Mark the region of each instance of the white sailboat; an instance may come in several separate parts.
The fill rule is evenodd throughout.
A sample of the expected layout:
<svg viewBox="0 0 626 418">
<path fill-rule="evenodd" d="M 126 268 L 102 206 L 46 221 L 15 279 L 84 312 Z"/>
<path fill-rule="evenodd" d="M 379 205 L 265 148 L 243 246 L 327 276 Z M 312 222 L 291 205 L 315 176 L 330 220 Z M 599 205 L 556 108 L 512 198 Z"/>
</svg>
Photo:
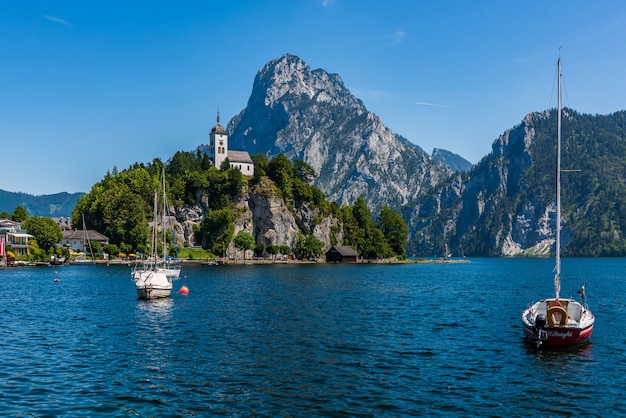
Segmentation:
<svg viewBox="0 0 626 418">
<path fill-rule="evenodd" d="M 166 274 L 168 278 L 173 279 L 180 277 L 181 267 L 178 257 L 171 257 L 168 255 L 167 242 L 167 237 L 168 231 L 174 231 L 170 221 L 169 208 L 167 201 L 165 185 L 165 174 L 163 168 L 161 180 L 163 188 L 163 216 L 161 217 L 155 214 L 154 219 L 154 227 L 155 235 L 160 221 L 162 225 L 163 239 L 162 245 L 163 251 L 163 258 L 158 257 L 158 252 L 154 253 L 155 261 L 155 266 L 156 270 Z M 134 279 L 145 270 L 152 268 L 153 261 L 149 260 L 140 265 L 136 265 L 131 274 Z M 175 239 L 173 236 L 174 246 L 175 244 Z M 169 223 L 169 229 L 167 226 Z"/>
<path fill-rule="evenodd" d="M 158 215 L 157 213 L 158 201 L 158 192 L 155 190 L 154 203 L 154 225 L 152 230 L 151 245 L 151 255 L 146 263 L 144 264 L 142 269 L 135 269 L 132 273 L 132 277 L 135 283 L 138 298 L 143 299 L 155 299 L 171 296 L 172 287 L 172 279 L 163 272 L 159 270 L 158 265 L 157 242 L 157 227 L 156 223 Z"/>
<path fill-rule="evenodd" d="M 581 295 L 582 303 L 572 299 L 560 297 L 561 264 L 560 257 L 561 203 L 560 193 L 561 163 L 561 115 L 562 111 L 561 98 L 561 61 L 559 57 L 558 64 L 558 100 L 557 123 L 557 152 L 556 175 L 556 227 L 555 242 L 556 262 L 554 279 L 555 297 L 540 300 L 534 303 L 522 313 L 522 323 L 525 338 L 535 343 L 537 347 L 543 346 L 554 347 L 569 346 L 582 343 L 588 340 L 592 333 L 595 320 L 594 316 L 588 308 L 586 298 L 585 282 L 579 291 Z"/>
</svg>

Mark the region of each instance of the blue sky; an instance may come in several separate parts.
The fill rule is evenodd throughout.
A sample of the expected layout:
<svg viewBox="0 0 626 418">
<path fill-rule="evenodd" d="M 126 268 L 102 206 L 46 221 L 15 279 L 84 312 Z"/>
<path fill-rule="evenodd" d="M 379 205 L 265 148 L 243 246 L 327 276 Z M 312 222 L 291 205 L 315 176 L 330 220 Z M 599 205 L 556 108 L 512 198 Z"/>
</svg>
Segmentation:
<svg viewBox="0 0 626 418">
<path fill-rule="evenodd" d="M 313 67 L 340 74 L 347 88 L 389 127 L 429 152 L 435 147 L 448 149 L 475 163 L 490 152 L 491 143 L 507 129 L 519 124 L 527 113 L 555 107 L 556 62 L 561 45 L 565 91 L 564 104 L 583 113 L 606 114 L 626 109 L 626 1 L 539 0 L 517 1 L 336 0 L 162 1 L 20 1 L 4 1 L 0 10 L 0 142 L 2 150 L 0 189 L 39 195 L 61 192 L 86 192 L 112 168 L 124 169 L 136 162 L 149 162 L 158 157 L 165 160 L 179 150 L 192 150 L 206 141 L 219 107 L 223 124 L 246 107 L 255 75 L 268 61 L 291 52 Z"/>
</svg>

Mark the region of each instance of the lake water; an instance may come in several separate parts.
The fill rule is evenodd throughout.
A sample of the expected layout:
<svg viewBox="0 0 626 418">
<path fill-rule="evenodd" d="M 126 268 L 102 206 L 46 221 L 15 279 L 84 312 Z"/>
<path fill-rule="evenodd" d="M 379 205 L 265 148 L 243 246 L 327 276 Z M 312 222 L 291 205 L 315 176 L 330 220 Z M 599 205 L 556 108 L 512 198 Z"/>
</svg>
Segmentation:
<svg viewBox="0 0 626 418">
<path fill-rule="evenodd" d="M 463 264 L 202 266 L 186 265 L 170 299 L 149 302 L 138 300 L 126 266 L 77 266 L 0 269 L 0 416 L 351 416 L 355 417 L 386 416 L 626 416 L 626 322 L 621 322 L 626 305 L 625 259 L 567 259 L 563 260 L 562 296 L 573 296 L 586 279 L 589 303 L 597 321 L 590 344 L 570 351 L 538 351 L 522 343 L 521 311 L 533 300 L 552 295 L 552 259 L 475 259 Z M 187 297 L 176 292 L 183 284 L 191 290 Z"/>
</svg>

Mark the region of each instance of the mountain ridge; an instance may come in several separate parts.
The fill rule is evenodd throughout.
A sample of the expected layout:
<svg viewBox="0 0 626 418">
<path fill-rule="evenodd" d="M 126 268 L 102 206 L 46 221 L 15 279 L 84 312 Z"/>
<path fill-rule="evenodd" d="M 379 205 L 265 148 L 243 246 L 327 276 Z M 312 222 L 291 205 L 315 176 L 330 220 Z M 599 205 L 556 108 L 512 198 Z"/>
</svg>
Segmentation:
<svg viewBox="0 0 626 418">
<path fill-rule="evenodd" d="M 11 192 L 0 189 L 0 212 L 6 212 L 11 214 L 17 206 L 22 206 L 27 212 L 28 216 L 53 217 L 71 217 L 72 213 L 77 201 L 84 193 L 79 192 L 75 193 L 62 192 L 48 195 L 33 195 L 21 192 Z"/>
</svg>

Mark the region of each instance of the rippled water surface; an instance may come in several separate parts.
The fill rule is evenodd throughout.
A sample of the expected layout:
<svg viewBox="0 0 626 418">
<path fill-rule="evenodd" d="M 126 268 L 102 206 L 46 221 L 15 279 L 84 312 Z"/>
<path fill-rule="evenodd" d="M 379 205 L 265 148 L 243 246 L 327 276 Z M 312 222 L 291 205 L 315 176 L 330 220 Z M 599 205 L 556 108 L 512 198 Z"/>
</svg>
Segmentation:
<svg viewBox="0 0 626 418">
<path fill-rule="evenodd" d="M 79 266 L 0 269 L 0 416 L 399 416 L 626 416 L 625 297 L 625 259 L 564 259 L 562 296 L 572 296 L 585 279 L 590 305 L 597 318 L 591 344 L 571 350 L 538 352 L 522 343 L 521 312 L 532 300 L 552 295 L 552 259 L 475 259 L 463 264 L 211 266 L 186 265 L 170 299 L 149 302 L 137 300 L 128 267 Z M 191 290 L 187 297 L 176 292 L 183 284 Z"/>
</svg>

